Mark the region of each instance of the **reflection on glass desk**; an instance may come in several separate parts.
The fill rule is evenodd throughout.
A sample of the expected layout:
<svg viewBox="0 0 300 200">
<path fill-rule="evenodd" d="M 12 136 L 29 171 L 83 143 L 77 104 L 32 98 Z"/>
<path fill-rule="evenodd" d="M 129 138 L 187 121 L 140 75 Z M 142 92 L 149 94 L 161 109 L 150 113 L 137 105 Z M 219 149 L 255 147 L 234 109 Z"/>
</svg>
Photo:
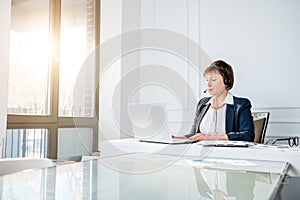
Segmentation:
<svg viewBox="0 0 300 200">
<path fill-rule="evenodd" d="M 217 168 L 213 165 L 200 166 L 191 164 L 194 160 L 179 159 L 171 156 L 167 156 L 151 154 L 128 154 L 126 155 L 98 159 L 61 165 L 44 169 L 25 171 L 0 177 L 0 199 L 91 199 L 157 199 L 265 199 L 270 199 L 277 189 L 286 171 L 287 163 L 281 162 L 276 162 L 250 161 L 254 166 L 242 167 L 238 170 L 236 167 L 230 168 L 230 163 L 225 163 L 226 167 L 217 166 Z M 259 166 L 273 166 L 272 172 L 260 171 Z"/>
</svg>

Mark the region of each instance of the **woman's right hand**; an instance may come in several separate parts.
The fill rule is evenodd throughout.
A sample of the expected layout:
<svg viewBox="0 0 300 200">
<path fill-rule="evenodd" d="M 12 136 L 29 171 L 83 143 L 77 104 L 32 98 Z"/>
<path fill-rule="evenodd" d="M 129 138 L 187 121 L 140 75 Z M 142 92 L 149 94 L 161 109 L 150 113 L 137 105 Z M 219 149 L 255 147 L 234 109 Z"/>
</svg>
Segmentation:
<svg viewBox="0 0 300 200">
<path fill-rule="evenodd" d="M 171 138 L 174 139 L 189 139 L 185 136 L 179 136 L 171 135 Z"/>
</svg>

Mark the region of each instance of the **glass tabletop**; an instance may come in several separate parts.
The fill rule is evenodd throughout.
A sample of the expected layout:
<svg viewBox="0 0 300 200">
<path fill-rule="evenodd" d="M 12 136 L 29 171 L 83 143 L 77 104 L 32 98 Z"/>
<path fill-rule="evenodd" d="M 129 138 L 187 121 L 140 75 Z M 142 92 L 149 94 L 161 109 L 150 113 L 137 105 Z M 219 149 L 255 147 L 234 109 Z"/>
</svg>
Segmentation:
<svg viewBox="0 0 300 200">
<path fill-rule="evenodd" d="M 29 170 L 0 177 L 0 199 L 94 199 L 207 199 L 269 199 L 275 191 L 279 185 L 287 167 L 287 163 L 282 162 L 254 161 L 244 161 L 240 160 L 228 161 L 216 158 L 212 160 L 198 160 L 193 158 L 175 159 L 171 156 L 148 154 L 129 154 L 117 156 L 97 159 L 61 165 L 43 169 Z M 268 165 L 274 168 L 270 171 L 264 170 Z"/>
</svg>

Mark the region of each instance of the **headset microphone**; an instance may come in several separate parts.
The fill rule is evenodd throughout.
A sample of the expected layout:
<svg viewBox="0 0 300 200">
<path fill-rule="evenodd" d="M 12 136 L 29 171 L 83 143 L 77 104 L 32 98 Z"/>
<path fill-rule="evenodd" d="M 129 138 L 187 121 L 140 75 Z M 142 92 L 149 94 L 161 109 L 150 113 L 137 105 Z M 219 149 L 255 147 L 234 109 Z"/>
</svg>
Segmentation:
<svg viewBox="0 0 300 200">
<path fill-rule="evenodd" d="M 207 91 L 208 90 L 204 90 L 203 93 L 206 93 Z"/>
</svg>

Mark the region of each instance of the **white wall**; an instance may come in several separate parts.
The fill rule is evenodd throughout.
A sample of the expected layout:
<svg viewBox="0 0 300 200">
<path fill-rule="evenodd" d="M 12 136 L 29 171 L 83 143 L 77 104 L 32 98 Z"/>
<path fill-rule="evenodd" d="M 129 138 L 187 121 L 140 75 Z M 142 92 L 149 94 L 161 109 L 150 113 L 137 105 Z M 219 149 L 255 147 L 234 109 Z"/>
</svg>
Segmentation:
<svg viewBox="0 0 300 200">
<path fill-rule="evenodd" d="M 113 111 L 112 104 L 114 92 L 116 92 L 115 89 L 120 80 L 121 72 L 121 60 L 115 60 L 107 67 L 101 63 L 100 70 L 100 112 L 99 131 L 100 133 L 99 137 L 99 141 L 104 141 L 104 140 L 120 138 L 120 130 L 115 124 L 114 116 L 112 115 Z M 118 36 L 122 31 L 122 0 L 108 0 L 104 1 L 101 1 L 101 30 L 100 37 L 101 43 L 100 47 L 101 61 L 105 59 L 106 56 L 104 51 L 109 51 L 108 54 L 113 50 L 121 51 L 121 42 L 117 40 L 111 48 L 106 44 L 114 38 Z M 117 113 L 117 117 L 119 117 L 119 113 Z"/>
<path fill-rule="evenodd" d="M 157 0 L 153 1 L 143 0 L 125 0 L 118 4 L 118 0 L 112 1 L 102 1 L 101 34 L 101 50 L 102 61 L 110 55 L 104 56 L 105 52 L 107 42 L 115 41 L 111 44 L 119 48 L 112 48 L 107 50 L 114 54 L 112 49 L 116 50 L 120 57 L 111 61 L 111 65 L 101 75 L 100 88 L 100 140 L 128 137 L 132 136 L 131 129 L 131 122 L 128 118 L 127 108 L 129 103 L 140 102 L 158 102 L 165 101 L 167 105 L 169 117 L 171 124 L 170 130 L 176 132 L 182 124 L 182 132 L 189 131 L 194 112 L 196 101 L 200 96 L 199 74 L 184 59 L 188 60 L 191 54 L 195 54 L 195 52 L 183 52 L 184 60 L 179 56 L 172 54 L 172 50 L 178 50 L 178 48 L 172 49 L 173 40 L 169 38 L 170 51 L 164 53 L 159 50 L 143 49 L 142 42 L 149 42 L 149 37 L 137 32 L 136 37 L 127 37 L 129 32 L 145 28 L 149 28 L 166 29 L 172 32 L 176 36 L 180 35 L 182 39 L 181 43 L 184 47 L 188 45 L 188 41 L 191 37 L 194 41 L 199 41 L 199 30 L 193 26 L 199 25 L 198 12 L 199 5 L 197 0 L 181 1 L 183 0 Z M 182 79 L 185 85 L 179 83 L 175 83 L 176 90 L 174 95 L 168 90 L 173 78 L 166 73 L 159 81 L 167 81 L 166 88 L 150 83 L 149 87 L 142 87 L 142 82 L 147 78 L 153 80 L 163 73 L 159 68 L 152 70 L 151 73 L 146 73 L 141 69 L 138 75 L 133 75 L 132 70 L 143 65 L 150 65 L 154 66 L 163 65 L 170 68 L 170 72 L 177 72 Z M 194 98 L 188 98 L 187 87 L 192 87 L 193 93 L 198 97 Z M 176 95 L 185 96 L 182 101 L 178 101 Z M 137 94 L 135 97 L 132 88 L 137 89 Z M 119 42 L 118 34 L 121 34 L 121 46 Z M 165 42 L 167 38 L 159 38 Z M 112 107 L 118 107 L 115 112 Z M 102 69 L 107 66 L 100 65 Z M 128 49 L 133 51 L 128 53 Z M 131 99 L 126 98 L 131 95 Z M 192 4 L 196 3 L 196 7 Z M 184 110 L 183 114 L 180 112 Z M 187 118 L 183 120 L 182 117 Z"/>
<path fill-rule="evenodd" d="M 9 52 L 9 42 L 10 20 L 11 0 L 1 0 L 0 3 L 0 11 L 1 15 L 0 20 L 0 33 L 1 31 L 0 40 L 0 74 L 1 78 L 0 79 L 0 159 L 3 155 L 2 154 L 4 139 L 6 135 L 7 111 L 7 100 L 8 78 L 8 74 Z"/>
<path fill-rule="evenodd" d="M 139 28 L 152 28 L 157 29 L 157 33 L 153 39 L 153 46 L 156 47 L 156 42 L 158 47 L 162 44 L 161 48 L 156 48 L 141 53 L 140 65 L 151 65 L 154 69 L 152 74 L 141 74 L 141 81 L 150 77 L 162 85 L 157 85 L 153 84 L 147 88 L 141 89 L 139 94 L 141 102 L 162 102 L 166 103 L 168 118 L 169 132 L 176 134 L 185 134 L 190 131 L 192 120 L 194 116 L 195 108 L 197 101 L 203 94 L 201 88 L 203 84 L 201 74 L 205 66 L 212 61 L 207 57 L 206 52 L 201 52 L 201 46 L 199 42 L 200 36 L 199 24 L 200 20 L 199 15 L 199 0 L 151 0 L 153 1 L 142 0 L 140 14 L 141 19 Z M 158 65 L 166 66 L 168 70 L 164 70 L 159 69 Z M 198 52 L 194 52 L 193 44 L 200 48 Z M 165 30 L 165 33 L 159 34 L 160 30 Z M 206 64 L 200 66 L 201 62 Z M 173 73 L 174 72 L 178 73 L 178 76 Z"/>
<path fill-rule="evenodd" d="M 268 111 L 271 113 L 269 126 L 267 132 L 267 136 L 300 135 L 299 131 L 300 127 L 300 94 L 297 88 L 300 84 L 299 74 L 300 70 L 299 65 L 297 61 L 300 54 L 300 29 L 299 25 L 300 13 L 297 11 L 300 6 L 300 1 L 294 0 L 288 0 L 284 1 L 278 0 L 245 0 L 241 1 L 233 0 L 201 0 L 199 9 L 200 11 L 200 42 L 203 47 L 213 59 L 223 58 L 234 66 L 236 80 L 233 93 L 237 95 L 250 97 L 253 105 L 253 110 L 260 111 Z"/>
<path fill-rule="evenodd" d="M 299 24 L 300 14 L 297 10 L 300 6 L 300 1 L 294 0 L 280 1 L 282 0 L 245 0 L 241 1 L 235 0 L 211 0 L 189 1 L 154 0 L 152 1 L 142 1 L 146 7 L 141 7 L 141 27 L 152 27 L 169 29 L 183 34 L 195 41 L 200 45 L 212 60 L 219 59 L 223 59 L 230 63 L 234 67 L 236 82 L 232 91 L 234 95 L 247 97 L 252 101 L 253 107 L 253 111 L 268 111 L 271 113 L 269 125 L 267 131 L 267 137 L 288 136 L 300 136 L 300 101 L 297 101 L 300 97 L 297 87 L 300 83 L 299 75 L 300 71 L 297 61 L 300 54 L 300 28 Z M 180 74 L 186 74 L 179 67 L 177 69 Z M 200 98 L 203 94 L 198 94 Z M 197 82 L 190 81 L 192 84 Z M 187 126 L 191 124 L 187 122 Z"/>
</svg>

